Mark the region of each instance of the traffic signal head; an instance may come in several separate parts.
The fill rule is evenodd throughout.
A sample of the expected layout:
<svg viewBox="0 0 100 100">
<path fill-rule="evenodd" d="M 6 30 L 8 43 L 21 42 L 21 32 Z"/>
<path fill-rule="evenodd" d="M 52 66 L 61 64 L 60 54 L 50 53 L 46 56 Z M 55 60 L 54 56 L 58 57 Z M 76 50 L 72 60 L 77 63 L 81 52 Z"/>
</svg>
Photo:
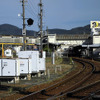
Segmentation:
<svg viewBox="0 0 100 100">
<path fill-rule="evenodd" d="M 47 37 L 46 39 L 43 39 L 43 43 L 47 43 L 48 41 Z"/>
<path fill-rule="evenodd" d="M 44 36 L 42 41 L 43 43 L 47 43 L 48 41 L 48 36 Z"/>
<path fill-rule="evenodd" d="M 34 21 L 33 19 L 29 18 L 27 21 L 28 25 L 32 25 Z"/>
</svg>

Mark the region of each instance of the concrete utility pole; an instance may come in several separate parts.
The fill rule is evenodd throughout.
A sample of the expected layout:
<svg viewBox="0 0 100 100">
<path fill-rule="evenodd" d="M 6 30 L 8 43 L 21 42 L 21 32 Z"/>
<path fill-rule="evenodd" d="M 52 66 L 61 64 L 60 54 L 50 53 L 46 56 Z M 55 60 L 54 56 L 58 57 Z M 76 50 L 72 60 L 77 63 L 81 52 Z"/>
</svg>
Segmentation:
<svg viewBox="0 0 100 100">
<path fill-rule="evenodd" d="M 49 37 L 47 42 L 48 50 L 48 54 L 49 52 Z M 48 27 L 46 27 L 47 37 L 48 35 Z"/>
<path fill-rule="evenodd" d="M 43 36 L 43 32 L 42 27 L 43 29 L 43 22 L 42 24 L 43 17 L 42 19 L 43 15 L 43 7 L 42 0 L 40 0 L 39 7 L 40 5 L 40 14 L 39 12 L 40 20 L 40 26 L 39 24 L 40 32 L 40 55 L 41 59 L 43 55 L 42 53 L 43 49 L 42 40 Z"/>
<path fill-rule="evenodd" d="M 23 27 L 22 31 L 23 39 L 23 49 L 25 52 L 26 48 L 26 30 L 25 17 L 25 2 L 26 2 L 28 1 L 22 0 L 22 4 L 23 14 L 22 13 L 23 17 Z"/>
</svg>

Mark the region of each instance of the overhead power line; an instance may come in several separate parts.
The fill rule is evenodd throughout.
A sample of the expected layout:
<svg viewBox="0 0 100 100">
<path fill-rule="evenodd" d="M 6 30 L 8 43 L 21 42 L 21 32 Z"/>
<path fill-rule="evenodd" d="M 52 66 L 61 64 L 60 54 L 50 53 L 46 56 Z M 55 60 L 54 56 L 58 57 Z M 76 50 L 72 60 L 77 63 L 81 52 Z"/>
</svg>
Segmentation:
<svg viewBox="0 0 100 100">
<path fill-rule="evenodd" d="M 26 6 L 26 11 L 32 15 L 32 17 L 37 18 L 37 16 L 32 10 L 31 11 L 29 6 Z"/>
<path fill-rule="evenodd" d="M 33 1 L 29 0 L 31 2 L 29 2 L 33 8 L 36 13 L 38 13 L 38 12 L 34 6 L 35 2 L 34 4 Z"/>
<path fill-rule="evenodd" d="M 33 5 L 30 1 L 29 3 L 30 0 L 28 2 L 27 8 L 28 7 L 34 15 L 37 15 L 38 12 L 35 10 Z"/>
</svg>

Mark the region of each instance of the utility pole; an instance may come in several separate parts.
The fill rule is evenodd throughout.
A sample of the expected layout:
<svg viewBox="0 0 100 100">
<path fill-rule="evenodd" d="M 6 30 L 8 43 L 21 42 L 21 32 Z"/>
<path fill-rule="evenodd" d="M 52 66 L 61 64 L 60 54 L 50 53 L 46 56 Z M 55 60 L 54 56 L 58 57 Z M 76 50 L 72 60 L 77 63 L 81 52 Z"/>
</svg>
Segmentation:
<svg viewBox="0 0 100 100">
<path fill-rule="evenodd" d="M 40 57 L 42 58 L 43 53 L 42 55 L 43 48 L 42 41 L 43 36 L 43 32 L 42 27 L 43 29 L 43 22 L 42 24 L 43 17 L 42 19 L 43 15 L 43 7 L 42 0 L 40 0 L 39 7 L 40 5 L 40 14 L 39 12 L 40 19 L 40 26 L 39 24 L 40 32 Z"/>
<path fill-rule="evenodd" d="M 23 17 L 22 15 L 23 19 L 23 27 L 22 31 L 23 39 L 23 49 L 25 52 L 26 48 L 26 30 L 25 17 L 25 2 L 26 2 L 28 1 L 22 0 L 22 5 L 23 15 L 22 13 Z"/>
<path fill-rule="evenodd" d="M 48 50 L 48 54 L 49 52 L 49 37 L 47 42 Z M 48 27 L 46 27 L 47 37 L 48 35 Z"/>
</svg>

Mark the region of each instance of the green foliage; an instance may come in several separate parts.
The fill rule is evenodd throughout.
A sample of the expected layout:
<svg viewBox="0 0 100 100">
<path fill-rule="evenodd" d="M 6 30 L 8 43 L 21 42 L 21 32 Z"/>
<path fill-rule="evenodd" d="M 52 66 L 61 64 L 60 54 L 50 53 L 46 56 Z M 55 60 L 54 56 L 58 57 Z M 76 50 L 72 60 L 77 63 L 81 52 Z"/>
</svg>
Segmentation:
<svg viewBox="0 0 100 100">
<path fill-rule="evenodd" d="M 52 62 L 52 58 L 50 57 L 46 57 L 46 63 L 51 62 Z"/>
<path fill-rule="evenodd" d="M 55 58 L 55 64 L 61 64 L 63 60 L 62 58 Z"/>
<path fill-rule="evenodd" d="M 13 88 L 9 88 L 8 90 L 11 94 L 13 92 Z"/>
<path fill-rule="evenodd" d="M 73 64 L 73 61 L 71 57 L 70 58 L 70 64 Z"/>
<path fill-rule="evenodd" d="M 48 46 L 46 44 L 43 48 L 43 51 L 49 52 L 47 51 L 51 52 L 52 50 L 51 51 L 50 47 L 48 51 Z"/>
</svg>

